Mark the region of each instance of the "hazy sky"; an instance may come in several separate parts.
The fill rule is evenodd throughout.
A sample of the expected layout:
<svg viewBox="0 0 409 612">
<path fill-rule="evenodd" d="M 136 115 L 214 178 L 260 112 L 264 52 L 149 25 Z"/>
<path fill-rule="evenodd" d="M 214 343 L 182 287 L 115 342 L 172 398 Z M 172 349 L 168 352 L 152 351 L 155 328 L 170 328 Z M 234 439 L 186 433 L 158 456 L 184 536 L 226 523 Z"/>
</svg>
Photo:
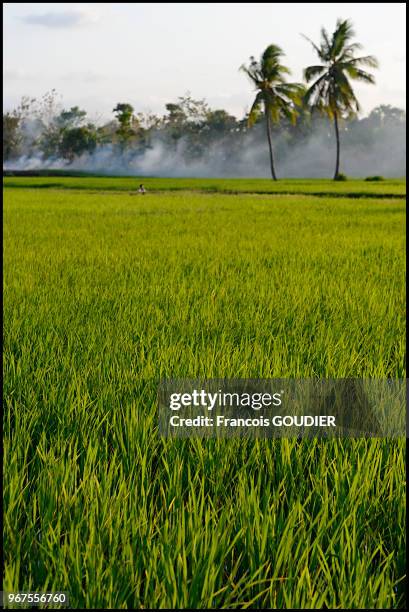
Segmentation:
<svg viewBox="0 0 409 612">
<path fill-rule="evenodd" d="M 352 19 L 359 40 L 364 46 L 362 53 L 375 55 L 380 63 L 376 87 L 357 83 L 356 90 L 365 113 L 381 103 L 405 107 L 405 3 L 308 3 L 286 4 L 276 3 L 202 4 L 120 3 L 4 3 L 4 100 L 6 109 L 18 104 L 22 95 L 40 96 L 53 87 L 62 95 L 64 106 L 79 105 L 87 110 L 93 118 L 112 116 L 112 110 L 117 102 L 129 102 L 139 111 L 164 112 L 164 104 L 189 91 L 194 98 L 206 98 L 212 107 L 223 108 L 241 117 L 253 98 L 251 85 L 237 68 L 252 55 L 259 56 L 267 45 L 274 42 L 282 47 L 286 54 L 286 63 L 291 68 L 293 80 L 301 80 L 303 67 L 317 62 L 313 50 L 300 32 L 318 42 L 321 25 L 332 31 L 338 17 Z"/>
</svg>

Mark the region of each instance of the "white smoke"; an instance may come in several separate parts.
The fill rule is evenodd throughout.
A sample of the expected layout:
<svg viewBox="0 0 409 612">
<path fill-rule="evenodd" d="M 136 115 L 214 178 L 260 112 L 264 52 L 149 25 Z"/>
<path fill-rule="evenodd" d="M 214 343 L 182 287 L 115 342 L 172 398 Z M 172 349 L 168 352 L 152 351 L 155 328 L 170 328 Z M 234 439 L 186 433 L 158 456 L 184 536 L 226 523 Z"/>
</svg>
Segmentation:
<svg viewBox="0 0 409 612">
<path fill-rule="evenodd" d="M 175 177 L 253 177 L 257 178 L 270 177 L 269 156 L 264 131 L 259 127 L 243 135 L 239 148 L 226 139 L 212 144 L 201 152 L 200 157 L 189 155 L 189 144 L 187 138 L 181 138 L 175 147 L 167 145 L 159 138 L 153 140 L 151 147 L 142 152 L 129 149 L 122 153 L 112 145 L 99 146 L 92 154 L 85 154 L 77 158 L 71 163 L 59 158 L 49 158 L 44 160 L 40 154 L 25 155 L 4 165 L 5 170 L 65 169 L 112 175 L 160 176 Z M 341 135 L 341 171 L 352 178 L 378 174 L 387 177 L 403 177 L 406 173 L 406 153 L 405 126 L 393 126 L 380 138 L 371 143 L 348 142 L 348 134 Z M 275 160 L 278 177 L 301 178 L 331 177 L 334 171 L 335 157 L 335 140 L 329 128 L 322 125 L 315 133 L 297 144 L 288 145 L 281 133 L 274 137 Z"/>
</svg>

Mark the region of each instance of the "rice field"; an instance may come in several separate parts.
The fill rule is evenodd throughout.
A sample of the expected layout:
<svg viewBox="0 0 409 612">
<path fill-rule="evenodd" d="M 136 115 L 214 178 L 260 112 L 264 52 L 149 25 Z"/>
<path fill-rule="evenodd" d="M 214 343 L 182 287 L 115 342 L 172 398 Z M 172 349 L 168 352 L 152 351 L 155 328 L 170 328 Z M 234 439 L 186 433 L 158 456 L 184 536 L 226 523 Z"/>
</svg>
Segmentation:
<svg viewBox="0 0 409 612">
<path fill-rule="evenodd" d="M 9 177 L 4 180 L 4 591 L 67 591 L 71 607 L 128 609 L 401 608 L 405 606 L 405 440 L 377 439 L 311 440 L 173 440 L 160 437 L 157 430 L 157 388 L 163 378 L 293 378 L 328 377 L 405 378 L 405 181 L 267 181 L 248 179 L 137 179 L 108 177 Z M 134 195 L 140 181 L 149 190 L 145 196 Z"/>
</svg>

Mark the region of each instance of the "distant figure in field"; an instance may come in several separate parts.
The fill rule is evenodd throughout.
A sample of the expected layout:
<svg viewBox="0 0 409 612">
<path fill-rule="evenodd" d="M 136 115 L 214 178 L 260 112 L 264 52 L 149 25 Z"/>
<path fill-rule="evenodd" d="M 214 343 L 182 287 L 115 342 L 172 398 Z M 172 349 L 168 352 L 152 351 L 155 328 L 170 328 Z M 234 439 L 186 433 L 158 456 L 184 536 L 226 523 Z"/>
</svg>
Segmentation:
<svg viewBox="0 0 409 612">
<path fill-rule="evenodd" d="M 142 194 L 143 196 L 146 192 L 146 191 L 143 185 L 144 184 L 140 184 L 138 191 L 138 193 Z"/>
</svg>

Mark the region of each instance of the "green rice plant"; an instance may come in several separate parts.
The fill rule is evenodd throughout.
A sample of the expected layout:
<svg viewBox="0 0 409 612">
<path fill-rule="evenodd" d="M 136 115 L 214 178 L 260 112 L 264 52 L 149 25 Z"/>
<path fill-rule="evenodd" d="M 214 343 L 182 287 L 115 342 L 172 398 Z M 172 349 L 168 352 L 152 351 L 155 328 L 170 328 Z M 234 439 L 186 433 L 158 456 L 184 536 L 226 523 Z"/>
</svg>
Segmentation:
<svg viewBox="0 0 409 612">
<path fill-rule="evenodd" d="M 65 185 L 38 189 L 22 178 L 6 182 L 4 220 L 4 520 L 5 590 L 68 591 L 72 607 L 94 608 L 401 608 L 405 602 L 405 449 L 404 440 L 358 439 L 324 440 L 165 439 L 157 431 L 157 387 L 162 378 L 405 377 L 404 198 L 385 196 L 403 194 L 403 183 L 364 186 L 374 190 L 369 197 L 294 194 L 226 193 L 226 182 L 186 179 L 154 179 L 143 198 L 130 193 L 131 179 L 64 179 Z M 229 190 L 252 189 L 253 182 L 230 181 Z M 330 182 L 334 190 L 353 187 Z M 330 188 L 316 180 L 314 190 Z M 373 197 L 379 187 L 383 197 Z"/>
<path fill-rule="evenodd" d="M 242 178 L 238 179 L 188 178 L 129 177 L 91 176 L 61 176 L 57 175 L 52 177 L 4 177 L 3 182 L 5 186 L 17 188 L 58 189 L 108 191 L 127 191 L 135 194 L 141 182 L 145 185 L 148 192 L 159 191 L 194 191 L 212 193 L 227 193 L 234 194 L 238 193 L 259 194 L 292 194 L 321 195 L 327 197 L 341 196 L 354 198 L 361 197 L 396 197 L 400 198 L 406 194 L 406 181 L 402 179 L 389 179 L 379 184 L 369 184 L 365 180 L 349 178 L 347 182 L 317 179 L 284 179 L 277 181 L 266 179 Z"/>
</svg>

